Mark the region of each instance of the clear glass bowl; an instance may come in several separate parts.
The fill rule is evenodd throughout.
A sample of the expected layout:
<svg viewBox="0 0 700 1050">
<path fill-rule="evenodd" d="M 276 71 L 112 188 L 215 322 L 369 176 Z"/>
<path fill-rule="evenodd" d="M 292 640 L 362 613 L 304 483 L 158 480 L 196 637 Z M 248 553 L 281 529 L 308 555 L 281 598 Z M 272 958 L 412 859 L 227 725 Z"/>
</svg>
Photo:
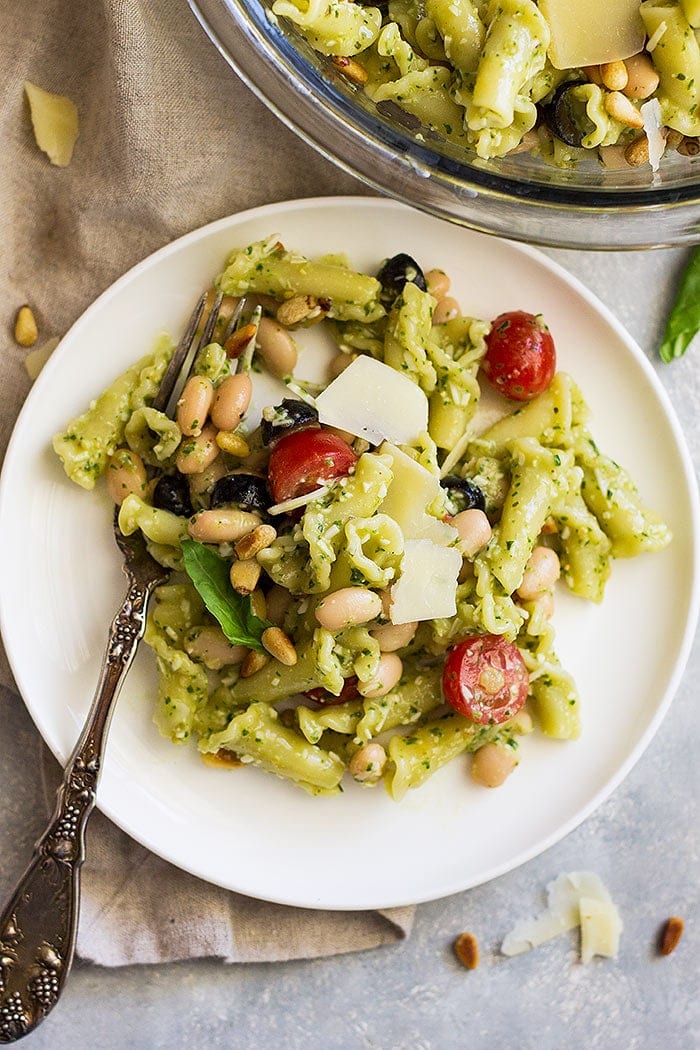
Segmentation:
<svg viewBox="0 0 700 1050">
<path fill-rule="evenodd" d="M 189 0 L 192 10 L 221 54 L 255 93 L 284 122 L 321 153 L 380 192 L 432 214 L 481 231 L 548 246 L 593 249 L 627 249 L 698 243 L 700 239 L 700 164 L 672 152 L 663 159 L 660 171 L 652 176 L 649 166 L 621 171 L 604 170 L 594 161 L 575 170 L 557 170 L 525 154 L 488 161 L 472 158 L 423 129 L 418 137 L 411 118 L 390 103 L 377 105 L 336 70 L 330 59 L 316 53 L 297 32 L 280 24 L 259 0 Z"/>
</svg>

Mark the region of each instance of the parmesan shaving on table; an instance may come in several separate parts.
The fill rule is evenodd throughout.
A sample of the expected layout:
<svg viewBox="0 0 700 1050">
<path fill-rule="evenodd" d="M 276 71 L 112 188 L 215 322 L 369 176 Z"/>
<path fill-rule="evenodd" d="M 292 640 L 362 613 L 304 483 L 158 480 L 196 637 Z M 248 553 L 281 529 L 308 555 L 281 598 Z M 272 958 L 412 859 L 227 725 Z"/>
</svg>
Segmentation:
<svg viewBox="0 0 700 1050">
<path fill-rule="evenodd" d="M 527 919 L 517 924 L 504 940 L 501 949 L 503 955 L 512 956 L 525 952 L 577 926 L 581 928 L 581 963 L 587 963 L 595 956 L 616 957 L 619 947 L 619 940 L 623 925 L 618 911 L 605 885 L 594 872 L 574 872 L 561 874 L 547 886 L 547 909 L 534 919 Z"/>
</svg>

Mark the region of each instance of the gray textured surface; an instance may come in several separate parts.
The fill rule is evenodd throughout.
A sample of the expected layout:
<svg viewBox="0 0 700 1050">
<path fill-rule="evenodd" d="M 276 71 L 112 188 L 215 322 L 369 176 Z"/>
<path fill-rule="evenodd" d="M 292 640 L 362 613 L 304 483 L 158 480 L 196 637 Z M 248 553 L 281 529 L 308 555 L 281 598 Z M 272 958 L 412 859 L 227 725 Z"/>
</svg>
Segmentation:
<svg viewBox="0 0 700 1050">
<path fill-rule="evenodd" d="M 484 887 L 419 907 L 412 938 L 396 947 L 325 960 L 272 965 L 227 966 L 208 962 L 110 971 L 78 964 L 56 1012 L 23 1045 L 41 1047 L 275 1047 L 331 1050 L 468 1047 L 474 1050 L 579 1047 L 612 1050 L 661 1047 L 681 1050 L 700 1045 L 700 1011 L 696 994 L 700 946 L 697 884 L 699 867 L 696 683 L 700 674 L 700 652 L 697 643 L 671 711 L 644 756 L 614 795 L 576 831 L 540 857 Z M 682 421 L 697 469 L 700 453 L 697 424 L 700 405 L 700 350 L 667 367 L 654 357 L 666 309 L 686 253 L 677 250 L 642 254 L 549 252 L 610 306 L 653 361 Z M 559 872 L 584 867 L 600 873 L 622 910 L 625 926 L 619 960 L 577 964 L 575 937 L 566 935 L 527 955 L 509 961 L 496 953 L 497 944 L 516 919 L 540 909 L 544 885 Z M 0 894 L 4 895 L 23 864 L 40 824 L 38 771 L 28 767 L 35 731 L 22 705 L 0 695 Z M 462 929 L 474 930 L 482 945 L 482 965 L 471 973 L 457 966 L 450 943 Z M 686 933 L 676 953 L 667 959 L 655 954 L 656 937 L 663 919 L 674 913 L 686 918 Z"/>
</svg>

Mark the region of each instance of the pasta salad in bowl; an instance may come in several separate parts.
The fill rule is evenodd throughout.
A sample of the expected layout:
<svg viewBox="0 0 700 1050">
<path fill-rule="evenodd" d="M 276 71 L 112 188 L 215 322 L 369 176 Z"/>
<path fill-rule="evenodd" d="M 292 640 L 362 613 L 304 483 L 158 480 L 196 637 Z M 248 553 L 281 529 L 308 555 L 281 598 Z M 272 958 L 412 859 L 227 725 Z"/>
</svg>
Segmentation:
<svg viewBox="0 0 700 1050">
<path fill-rule="evenodd" d="M 660 551 L 671 541 L 670 529 L 643 501 L 627 471 L 596 445 L 587 404 L 573 376 L 557 369 L 556 343 L 542 315 L 515 308 L 488 319 L 464 315 L 444 271 L 400 252 L 362 273 L 341 253 L 310 259 L 274 235 L 232 249 L 208 296 L 207 309 L 217 311 L 212 340 L 200 350 L 172 418 L 150 405 L 174 348 L 167 337 L 128 369 L 53 439 L 68 478 L 90 491 L 103 474 L 124 534 L 142 531 L 153 558 L 173 570 L 170 581 L 156 590 L 145 637 L 158 665 L 157 726 L 175 744 L 195 743 L 210 765 L 259 767 L 314 795 L 336 795 L 348 777 L 366 788 L 382 783 L 396 801 L 449 763 L 472 754 L 472 779 L 485 786 L 499 786 L 518 763 L 518 738 L 535 730 L 563 742 L 578 738 L 583 714 L 575 682 L 555 653 L 554 585 L 559 578 L 581 600 L 600 604 L 615 560 Z M 294 374 L 310 335 L 334 349 L 319 383 Z"/>
<path fill-rule="evenodd" d="M 432 213 L 483 230 L 535 243 L 577 247 L 632 247 L 694 241 L 699 202 L 694 158 L 700 149 L 698 94 L 700 79 L 700 14 L 696 0 L 495 0 L 395 0 L 377 5 L 346 0 L 275 0 L 252 6 L 229 0 L 189 0 L 201 23 L 234 67 L 270 107 L 314 146 L 382 191 Z"/>
</svg>

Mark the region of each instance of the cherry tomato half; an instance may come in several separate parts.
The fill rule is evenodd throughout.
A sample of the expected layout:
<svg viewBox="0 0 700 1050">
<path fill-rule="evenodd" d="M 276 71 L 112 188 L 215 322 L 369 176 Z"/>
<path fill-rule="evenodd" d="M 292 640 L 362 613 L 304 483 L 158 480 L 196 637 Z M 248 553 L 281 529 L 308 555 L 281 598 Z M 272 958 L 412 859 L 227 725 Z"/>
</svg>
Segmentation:
<svg viewBox="0 0 700 1050">
<path fill-rule="evenodd" d="M 491 330 L 486 339 L 486 352 L 481 364 L 483 372 L 494 386 L 508 399 L 518 401 L 528 401 L 548 389 L 556 370 L 556 352 L 553 338 L 541 315 L 535 315 L 522 311 L 511 311 L 499 315 L 492 323 Z"/>
<path fill-rule="evenodd" d="M 277 442 L 271 452 L 268 468 L 268 485 L 275 504 L 309 493 L 325 482 L 347 475 L 357 461 L 357 456 L 350 446 L 338 436 L 319 429 L 305 428 L 286 435 Z"/>
<path fill-rule="evenodd" d="M 444 667 L 442 685 L 446 701 L 458 712 L 479 725 L 499 724 L 514 716 L 524 705 L 528 692 L 529 676 L 523 659 L 517 647 L 500 636 L 485 634 L 468 637 L 449 651 Z"/>
</svg>

